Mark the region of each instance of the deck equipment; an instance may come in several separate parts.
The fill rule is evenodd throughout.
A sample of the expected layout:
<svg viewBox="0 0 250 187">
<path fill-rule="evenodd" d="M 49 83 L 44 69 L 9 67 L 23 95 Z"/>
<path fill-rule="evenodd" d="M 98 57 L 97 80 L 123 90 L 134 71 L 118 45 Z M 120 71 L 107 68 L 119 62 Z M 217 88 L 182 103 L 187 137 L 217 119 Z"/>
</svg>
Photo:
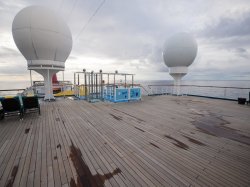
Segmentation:
<svg viewBox="0 0 250 187">
<path fill-rule="evenodd" d="M 83 71 L 74 73 L 74 85 L 75 95 L 78 99 L 82 99 L 86 100 L 90 102 L 100 101 L 121 102 L 126 102 L 140 100 L 141 98 L 141 88 L 134 85 L 134 74 L 123 73 L 119 73 L 116 71 L 113 73 L 105 73 L 101 70 L 98 72 L 93 72 L 95 71 L 87 72 L 84 68 Z M 130 83 L 128 83 L 128 77 L 132 78 L 131 79 Z"/>
</svg>

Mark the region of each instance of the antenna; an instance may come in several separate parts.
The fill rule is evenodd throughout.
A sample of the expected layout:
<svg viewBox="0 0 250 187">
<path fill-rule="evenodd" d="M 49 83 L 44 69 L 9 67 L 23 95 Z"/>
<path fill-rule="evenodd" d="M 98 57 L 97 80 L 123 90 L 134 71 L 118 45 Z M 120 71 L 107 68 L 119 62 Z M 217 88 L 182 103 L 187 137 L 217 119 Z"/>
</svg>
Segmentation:
<svg viewBox="0 0 250 187">
<path fill-rule="evenodd" d="M 64 71 L 65 67 L 65 62 L 69 55 L 71 51 L 72 47 L 72 36 L 70 31 L 66 23 L 51 10 L 45 7 L 37 6 L 31 6 L 23 9 L 16 15 L 13 21 L 12 28 L 12 32 L 15 43 L 19 50 L 23 55 L 27 61 L 28 69 L 33 70 L 41 74 L 44 78 L 45 95 L 44 100 L 54 100 L 52 84 L 52 78 L 54 74 L 60 71 Z M 29 29 L 26 27 L 29 26 Z"/>
<path fill-rule="evenodd" d="M 193 62 L 197 54 L 197 44 L 194 38 L 190 34 L 186 33 L 182 32 L 184 33 L 177 33 L 167 40 L 164 46 L 163 53 L 163 57 L 165 64 L 169 67 L 169 71 L 170 75 L 174 78 L 174 94 L 179 95 L 180 95 L 180 89 L 181 81 L 182 77 L 186 75 L 188 72 L 188 66 L 190 66 Z"/>
<path fill-rule="evenodd" d="M 76 35 L 75 40 L 76 40 L 87 27 L 90 22 L 91 22 L 94 17 L 98 12 L 104 4 L 106 0 L 103 0 L 94 12 L 90 17 L 86 23 L 82 28 L 78 34 Z"/>
</svg>

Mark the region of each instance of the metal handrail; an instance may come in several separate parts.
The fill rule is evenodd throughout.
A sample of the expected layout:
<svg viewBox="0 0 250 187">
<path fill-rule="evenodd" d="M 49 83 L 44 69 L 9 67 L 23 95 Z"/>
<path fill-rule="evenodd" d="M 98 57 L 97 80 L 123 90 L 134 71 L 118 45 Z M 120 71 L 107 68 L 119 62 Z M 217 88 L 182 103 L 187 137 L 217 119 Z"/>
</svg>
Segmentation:
<svg viewBox="0 0 250 187">
<path fill-rule="evenodd" d="M 204 97 L 219 98 L 224 99 L 235 100 L 240 97 L 244 97 L 247 98 L 250 93 L 250 88 L 246 87 L 225 86 L 213 86 L 193 85 L 181 85 L 179 86 L 183 89 L 182 91 L 182 95 L 191 95 Z M 147 95 L 156 95 L 171 94 L 175 95 L 174 90 L 174 85 L 172 84 L 149 84 L 151 85 L 147 85 L 150 92 L 151 93 Z M 216 93 L 212 90 L 217 89 Z M 208 87 L 208 90 L 204 89 Z"/>
<path fill-rule="evenodd" d="M 216 86 L 209 86 L 195 85 L 180 85 L 182 88 L 182 86 L 187 87 L 191 86 L 194 87 L 204 87 L 219 88 L 225 88 L 240 89 L 250 89 L 250 88 L 242 87 L 230 87 Z M 167 85 L 163 84 L 161 85 L 160 83 L 159 85 L 148 85 L 149 89 L 151 86 L 153 87 L 154 86 L 175 86 L 173 84 L 169 84 Z"/>
</svg>

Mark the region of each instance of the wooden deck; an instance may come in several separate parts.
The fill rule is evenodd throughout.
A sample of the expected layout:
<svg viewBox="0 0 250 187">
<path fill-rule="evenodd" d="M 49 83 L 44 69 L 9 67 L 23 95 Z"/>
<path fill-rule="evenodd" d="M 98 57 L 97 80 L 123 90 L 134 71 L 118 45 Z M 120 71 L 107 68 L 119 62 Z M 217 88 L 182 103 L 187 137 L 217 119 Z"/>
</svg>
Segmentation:
<svg viewBox="0 0 250 187">
<path fill-rule="evenodd" d="M 156 96 L 158 97 L 144 97 L 143 101 L 135 103 L 122 103 L 116 104 L 99 102 L 93 104 L 82 101 L 76 101 L 68 99 L 62 99 L 55 102 L 41 104 L 41 115 L 35 114 L 27 114 L 21 122 L 16 116 L 0 121 L 0 186 L 86 186 L 250 186 L 250 106 L 239 105 L 235 102 L 192 97 Z"/>
</svg>

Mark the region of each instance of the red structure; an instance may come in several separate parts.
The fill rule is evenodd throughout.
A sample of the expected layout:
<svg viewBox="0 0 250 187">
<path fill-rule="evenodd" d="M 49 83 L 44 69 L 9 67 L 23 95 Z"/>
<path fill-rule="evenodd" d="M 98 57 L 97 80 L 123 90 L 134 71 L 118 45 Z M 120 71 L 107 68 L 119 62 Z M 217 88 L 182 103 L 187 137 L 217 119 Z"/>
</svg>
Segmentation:
<svg viewBox="0 0 250 187">
<path fill-rule="evenodd" d="M 57 75 L 55 73 L 52 78 L 52 83 L 54 84 L 58 84 L 59 83 L 57 79 Z"/>
</svg>

